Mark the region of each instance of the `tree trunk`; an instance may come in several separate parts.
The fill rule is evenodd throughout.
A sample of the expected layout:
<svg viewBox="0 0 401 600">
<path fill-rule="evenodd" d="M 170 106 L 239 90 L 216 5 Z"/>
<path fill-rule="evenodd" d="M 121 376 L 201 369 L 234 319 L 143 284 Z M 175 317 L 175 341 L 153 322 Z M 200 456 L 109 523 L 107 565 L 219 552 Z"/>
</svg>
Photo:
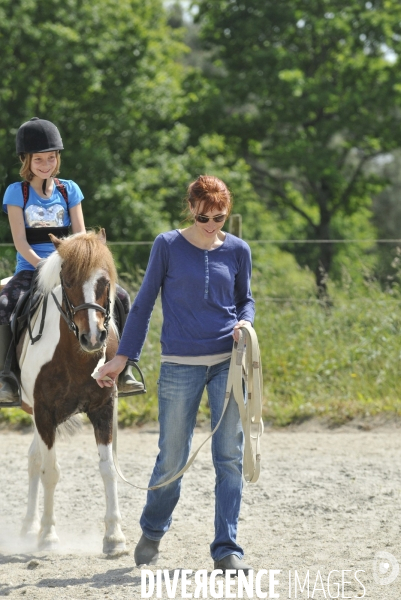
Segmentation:
<svg viewBox="0 0 401 600">
<path fill-rule="evenodd" d="M 329 242 L 323 242 L 319 244 L 319 251 L 315 273 L 318 299 L 330 303 L 330 298 L 328 293 L 327 284 L 329 274 L 332 262 L 334 251 L 334 244 Z M 330 229 L 331 215 L 329 211 L 324 210 L 321 205 L 320 222 L 316 229 L 316 238 L 319 240 L 329 240 L 331 236 Z"/>
</svg>

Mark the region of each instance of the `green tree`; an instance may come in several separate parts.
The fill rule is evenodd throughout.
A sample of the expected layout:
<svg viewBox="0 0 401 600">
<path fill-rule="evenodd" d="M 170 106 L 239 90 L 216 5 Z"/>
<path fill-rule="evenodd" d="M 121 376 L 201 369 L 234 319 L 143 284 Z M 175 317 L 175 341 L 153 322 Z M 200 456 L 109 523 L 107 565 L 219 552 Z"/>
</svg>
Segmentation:
<svg viewBox="0 0 401 600">
<path fill-rule="evenodd" d="M 399 55 L 401 48 L 401 6 L 397 0 L 374 0 L 362 4 L 357 0 L 246 0 L 200 0 L 198 20 L 205 48 L 213 53 L 213 87 L 208 95 L 208 102 L 195 102 L 192 108 L 194 122 L 202 123 L 202 133 L 210 129 L 224 135 L 252 167 L 254 185 L 261 197 L 284 216 L 294 212 L 302 219 L 302 237 L 324 240 L 342 236 L 335 226 L 370 205 L 372 196 L 382 188 L 383 182 L 367 167 L 372 159 L 401 146 L 400 110 L 401 82 Z M 310 250 L 303 248 L 308 264 L 314 269 L 320 291 L 326 293 L 325 281 L 333 262 L 334 244 L 322 243 Z"/>
<path fill-rule="evenodd" d="M 192 68 L 186 64 L 185 57 L 189 51 L 183 41 L 185 34 L 179 10 L 174 21 L 172 12 L 165 11 L 162 0 L 96 0 L 86 3 L 79 0 L 0 0 L 0 181 L 3 187 L 18 179 L 19 162 L 15 154 L 15 134 L 19 125 L 33 116 L 50 119 L 58 125 L 64 140 L 61 176 L 75 180 L 83 190 L 86 226 L 102 226 L 106 228 L 108 240 L 149 242 L 158 232 L 181 224 L 184 192 L 189 182 L 203 172 L 220 175 L 231 185 L 240 205 L 250 196 L 249 170 L 245 163 L 227 148 L 222 136 L 208 135 L 192 138 L 189 127 L 182 122 L 194 95 L 184 84 Z M 112 247 L 121 271 L 132 272 L 134 266 L 145 267 L 150 245 Z M 0 241 L 12 240 L 5 217 L 0 223 Z M 197 93 L 206 82 L 199 77 L 196 81 Z"/>
<path fill-rule="evenodd" d="M 1 49 L 0 72 L 0 179 L 4 187 L 18 178 L 19 161 L 15 156 L 14 139 L 17 127 L 32 116 L 50 119 L 57 124 L 63 136 L 65 147 L 62 157 L 62 176 L 76 180 L 85 194 L 84 207 L 87 225 L 104 225 L 113 236 L 128 239 L 141 239 L 145 234 L 149 237 L 169 219 L 165 207 L 143 196 L 139 205 L 129 192 L 118 206 L 113 194 L 118 181 L 125 180 L 128 187 L 141 184 L 139 173 L 150 152 L 156 154 L 171 143 L 173 154 L 176 132 L 176 123 L 185 108 L 185 98 L 181 88 L 183 68 L 176 59 L 186 50 L 179 37 L 167 24 L 161 0 L 97 0 L 92 2 L 48 0 L 0 0 L 0 45 Z M 154 221 L 151 227 L 146 220 L 135 228 L 132 223 L 146 202 L 153 204 Z M 5 240 L 7 226 L 0 232 Z"/>
</svg>

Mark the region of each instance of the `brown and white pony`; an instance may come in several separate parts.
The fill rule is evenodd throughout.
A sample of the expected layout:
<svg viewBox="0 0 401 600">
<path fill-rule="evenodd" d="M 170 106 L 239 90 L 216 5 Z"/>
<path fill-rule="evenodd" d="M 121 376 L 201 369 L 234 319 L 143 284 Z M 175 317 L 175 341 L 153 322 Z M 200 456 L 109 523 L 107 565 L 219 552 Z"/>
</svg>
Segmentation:
<svg viewBox="0 0 401 600">
<path fill-rule="evenodd" d="M 29 537 L 38 535 L 39 549 L 55 550 L 59 542 L 55 527 L 54 494 L 60 473 L 55 450 L 56 431 L 63 423 L 73 422 L 76 413 L 86 413 L 93 425 L 100 461 L 100 471 L 104 482 L 106 502 L 105 529 L 102 551 L 108 554 L 118 553 L 125 549 L 125 539 L 120 526 L 121 518 L 118 504 L 116 475 L 112 455 L 112 433 L 113 393 L 111 388 L 100 388 L 91 374 L 102 364 L 116 353 L 118 334 L 112 317 L 115 296 L 116 270 L 112 256 L 106 245 L 105 231 L 76 234 L 61 240 L 51 236 L 56 251 L 48 257 L 39 270 L 38 287 L 48 297 L 46 317 L 42 337 L 32 345 L 27 333 L 17 346 L 17 354 L 21 370 L 21 386 L 23 403 L 32 409 L 34 424 L 34 438 L 29 451 L 29 487 L 27 512 L 23 522 L 22 534 Z M 44 503 L 42 516 L 39 521 L 38 493 L 40 479 L 44 489 Z M 32 332 L 34 337 L 38 333 L 43 306 L 36 316 Z"/>
</svg>

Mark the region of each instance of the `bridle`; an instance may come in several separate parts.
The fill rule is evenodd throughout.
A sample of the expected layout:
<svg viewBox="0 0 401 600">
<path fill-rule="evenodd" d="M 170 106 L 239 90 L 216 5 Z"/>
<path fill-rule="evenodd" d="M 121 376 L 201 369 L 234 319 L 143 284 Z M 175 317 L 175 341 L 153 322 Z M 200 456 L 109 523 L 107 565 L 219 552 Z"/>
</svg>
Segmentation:
<svg viewBox="0 0 401 600">
<path fill-rule="evenodd" d="M 69 299 L 65 289 L 65 285 L 62 276 L 60 271 L 60 279 L 62 294 L 62 299 L 65 305 L 66 309 L 65 311 L 58 301 L 53 291 L 51 293 L 57 307 L 61 315 L 67 324 L 68 327 L 76 336 L 79 340 L 79 330 L 73 319 L 76 313 L 82 310 L 93 309 L 105 315 L 104 323 L 104 327 L 107 334 L 111 315 L 110 308 L 111 304 L 110 299 L 110 282 L 107 286 L 107 299 L 106 308 L 96 303 L 84 303 L 77 306 L 74 306 Z"/>
</svg>

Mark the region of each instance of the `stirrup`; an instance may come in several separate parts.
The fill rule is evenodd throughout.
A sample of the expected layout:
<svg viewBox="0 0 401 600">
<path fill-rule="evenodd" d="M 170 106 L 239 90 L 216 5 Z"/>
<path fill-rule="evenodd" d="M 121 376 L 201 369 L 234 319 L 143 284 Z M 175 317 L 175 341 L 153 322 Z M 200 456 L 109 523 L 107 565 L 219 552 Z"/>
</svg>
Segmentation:
<svg viewBox="0 0 401 600">
<path fill-rule="evenodd" d="M 135 368 L 139 375 L 141 381 L 137 381 L 134 376 L 133 378 L 138 384 L 142 386 L 140 389 L 129 391 L 120 391 L 117 385 L 118 397 L 125 397 L 143 394 L 147 392 L 143 374 L 140 368 L 136 362 L 128 360 L 126 366 L 131 366 Z"/>
<path fill-rule="evenodd" d="M 0 382 L 2 381 L 10 387 L 13 393 L 10 395 L 11 399 L 10 401 L 6 401 L 1 399 L 2 395 L 2 388 L 0 388 L 0 408 L 21 407 L 22 405 L 21 387 L 18 379 L 12 372 L 4 373 L 4 371 L 0 371 Z"/>
</svg>

